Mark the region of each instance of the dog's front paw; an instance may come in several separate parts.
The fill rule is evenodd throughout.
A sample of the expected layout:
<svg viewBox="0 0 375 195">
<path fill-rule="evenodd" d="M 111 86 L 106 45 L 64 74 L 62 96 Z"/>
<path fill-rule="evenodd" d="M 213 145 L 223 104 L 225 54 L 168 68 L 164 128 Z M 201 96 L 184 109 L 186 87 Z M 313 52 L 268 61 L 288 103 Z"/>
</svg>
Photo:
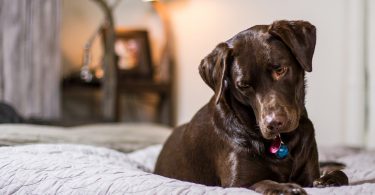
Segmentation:
<svg viewBox="0 0 375 195">
<path fill-rule="evenodd" d="M 316 187 L 321 188 L 326 187 L 339 186 L 348 185 L 348 178 L 344 172 L 336 170 L 324 175 L 318 179 L 313 182 L 313 186 Z"/>
<path fill-rule="evenodd" d="M 282 183 L 284 184 L 279 184 L 270 188 L 266 189 L 263 193 L 265 195 L 307 195 L 306 191 L 300 186 L 296 184 L 290 183 Z"/>
</svg>

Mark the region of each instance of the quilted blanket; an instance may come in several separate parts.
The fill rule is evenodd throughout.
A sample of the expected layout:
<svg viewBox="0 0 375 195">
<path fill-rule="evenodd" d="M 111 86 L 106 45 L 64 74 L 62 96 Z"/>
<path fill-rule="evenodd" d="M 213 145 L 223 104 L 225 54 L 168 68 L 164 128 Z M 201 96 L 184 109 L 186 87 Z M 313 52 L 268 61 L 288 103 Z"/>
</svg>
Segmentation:
<svg viewBox="0 0 375 195">
<path fill-rule="evenodd" d="M 30 145 L 6 147 L 0 147 L 0 194 L 123 194 L 258 194 L 253 191 L 243 188 L 232 188 L 210 187 L 171 179 L 152 174 L 153 169 L 157 156 L 161 149 L 161 145 L 152 146 L 135 152 L 126 154 L 110 149 L 91 146 L 63 144 L 56 145 L 50 144 L 42 144 L 40 145 Z M 351 182 L 351 186 L 325 188 L 321 189 L 311 188 L 305 188 L 309 194 L 375 194 L 374 180 L 375 176 L 375 152 L 367 151 L 354 151 L 338 154 L 326 152 L 322 158 L 333 157 L 338 161 L 345 163 L 348 167 L 343 171 L 348 174 Z"/>
</svg>

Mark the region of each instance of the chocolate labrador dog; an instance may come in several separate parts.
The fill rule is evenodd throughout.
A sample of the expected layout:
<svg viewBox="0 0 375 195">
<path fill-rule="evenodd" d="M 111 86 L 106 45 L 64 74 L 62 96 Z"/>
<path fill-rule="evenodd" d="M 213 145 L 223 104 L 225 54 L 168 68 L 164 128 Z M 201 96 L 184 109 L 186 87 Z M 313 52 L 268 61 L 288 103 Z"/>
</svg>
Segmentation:
<svg viewBox="0 0 375 195">
<path fill-rule="evenodd" d="M 163 176 L 191 182 L 213 186 L 234 187 L 246 187 L 264 194 L 306 194 L 302 187 L 344 185 L 348 183 L 346 175 L 340 171 L 334 171 L 320 177 L 319 170 L 318 153 L 314 133 L 314 127 L 308 116 L 305 106 L 305 72 L 312 72 L 312 61 L 316 40 L 316 28 L 307 21 L 277 21 L 270 25 L 257 25 L 239 33 L 229 40 L 220 44 L 207 56 L 203 59 L 199 67 L 199 72 L 205 83 L 213 89 L 215 93 L 211 100 L 197 113 L 189 123 L 176 128 L 165 144 L 158 158 L 155 173 Z"/>
</svg>

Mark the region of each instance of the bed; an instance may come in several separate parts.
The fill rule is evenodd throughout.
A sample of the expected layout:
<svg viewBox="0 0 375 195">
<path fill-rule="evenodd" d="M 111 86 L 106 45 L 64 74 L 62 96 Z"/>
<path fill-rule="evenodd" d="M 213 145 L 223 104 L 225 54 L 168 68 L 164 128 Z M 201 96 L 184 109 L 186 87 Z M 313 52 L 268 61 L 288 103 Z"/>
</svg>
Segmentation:
<svg viewBox="0 0 375 195">
<path fill-rule="evenodd" d="M 0 144 L 4 145 L 0 149 L 0 194 L 258 194 L 253 191 L 242 188 L 232 188 L 210 187 L 171 179 L 152 174 L 153 168 L 164 141 L 170 133 L 170 128 L 150 124 L 142 125 L 133 124 L 129 125 L 119 124 L 121 125 L 95 125 L 72 128 L 64 128 L 24 125 L 0 125 Z M 333 160 L 345 163 L 347 167 L 343 170 L 349 175 L 351 186 L 325 188 L 321 189 L 313 188 L 305 188 L 309 194 L 375 194 L 375 152 L 343 147 L 320 148 L 320 160 Z"/>
</svg>

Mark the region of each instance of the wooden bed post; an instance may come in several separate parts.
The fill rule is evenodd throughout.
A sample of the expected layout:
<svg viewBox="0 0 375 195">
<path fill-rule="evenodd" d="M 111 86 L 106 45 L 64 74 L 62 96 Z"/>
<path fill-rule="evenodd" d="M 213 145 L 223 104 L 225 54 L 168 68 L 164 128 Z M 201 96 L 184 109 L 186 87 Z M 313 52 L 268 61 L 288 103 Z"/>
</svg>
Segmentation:
<svg viewBox="0 0 375 195">
<path fill-rule="evenodd" d="M 103 61 L 103 66 L 104 74 L 102 86 L 103 94 L 103 105 L 102 103 L 103 117 L 107 120 L 114 121 L 115 106 L 116 88 L 116 79 L 115 60 L 114 43 L 116 37 L 114 27 L 114 21 L 112 13 L 112 9 L 105 0 L 91 0 L 96 3 L 97 3 L 104 13 L 105 17 L 105 21 L 104 25 L 102 29 L 103 43 L 103 54 L 104 52 Z"/>
</svg>

